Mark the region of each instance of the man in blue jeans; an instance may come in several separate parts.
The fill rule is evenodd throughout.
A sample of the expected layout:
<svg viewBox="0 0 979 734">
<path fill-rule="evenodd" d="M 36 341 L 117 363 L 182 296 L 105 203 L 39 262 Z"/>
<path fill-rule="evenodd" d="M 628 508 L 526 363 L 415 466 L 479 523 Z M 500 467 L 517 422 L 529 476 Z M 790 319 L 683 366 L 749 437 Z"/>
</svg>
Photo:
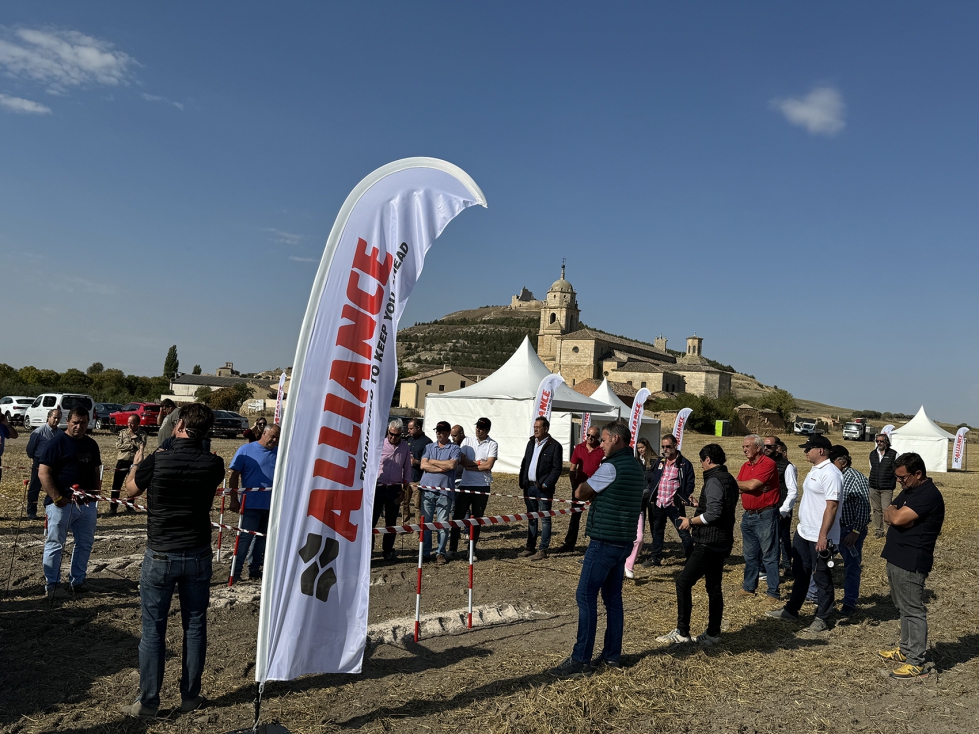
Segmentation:
<svg viewBox="0 0 979 734">
<path fill-rule="evenodd" d="M 855 611 L 858 598 L 862 571 L 862 549 L 868 530 L 871 517 L 871 509 L 868 479 L 852 467 L 852 461 L 846 446 L 834 445 L 830 451 L 829 458 L 842 473 L 843 489 L 840 511 L 840 551 L 844 564 L 844 592 L 840 616 L 848 616 Z"/>
<path fill-rule="evenodd" d="M 436 426 L 436 441 L 425 445 L 420 465 L 423 472 L 418 486 L 427 488 L 421 490 L 422 505 L 421 512 L 428 522 L 448 522 L 452 514 L 456 470 L 460 455 L 460 447 L 450 440 L 451 425 L 441 420 Z M 438 541 L 436 561 L 439 565 L 447 563 L 448 530 L 438 530 Z M 425 560 L 431 560 L 432 533 L 426 531 L 423 542 L 423 555 Z"/>
<path fill-rule="evenodd" d="M 224 460 L 203 450 L 201 443 L 214 423 L 213 412 L 205 406 L 196 403 L 182 407 L 173 432 L 172 448 L 152 454 L 130 469 L 125 485 L 128 496 L 134 498 L 147 491 L 147 543 L 141 571 L 140 590 L 142 617 L 142 635 L 139 647 L 140 693 L 136 702 L 122 707 L 124 715 L 148 719 L 157 716 L 166 657 L 166 627 L 174 589 L 178 592 L 184 637 L 180 689 L 182 713 L 192 711 L 202 706 L 201 688 L 207 641 L 207 615 L 212 566 L 210 512 L 216 488 L 224 477 Z"/>
<path fill-rule="evenodd" d="M 241 533 L 238 539 L 238 547 L 232 562 L 231 580 L 233 584 L 240 582 L 242 569 L 250 547 L 252 552 L 249 568 L 249 579 L 255 581 L 261 580 L 263 565 L 271 503 L 271 491 L 243 493 L 243 501 L 235 491 L 231 496 L 230 510 L 237 512 L 241 509 L 240 527 L 244 530 L 251 530 L 264 534 L 258 537 L 249 533 Z M 277 446 L 281 430 L 277 424 L 266 428 L 258 441 L 244 444 L 236 451 L 230 466 L 229 488 L 238 489 L 242 480 L 246 489 L 272 487 L 277 457 Z"/>
<path fill-rule="evenodd" d="M 60 579 L 62 554 L 69 529 L 73 532 L 74 541 L 68 585 L 71 592 L 80 594 L 88 590 L 85 584 L 88 562 L 94 541 L 97 518 L 96 503 L 84 496 L 72 494 L 74 486 L 86 493 L 94 494 L 99 492 L 101 459 L 98 443 L 86 434 L 89 418 L 87 408 L 75 407 L 70 411 L 65 431 L 57 434 L 47 442 L 38 459 L 38 477 L 45 494 L 45 509 L 48 525 L 43 555 L 43 565 L 48 599 L 54 599 Z"/>
<path fill-rule="evenodd" d="M 557 677 L 578 676 L 592 672 L 596 663 L 619 668 L 624 627 L 622 592 L 625 562 L 631 553 L 636 534 L 636 521 L 641 509 L 644 484 L 644 475 L 630 448 L 629 428 L 623 423 L 614 422 L 603 426 L 601 445 L 606 457 L 596 472 L 576 489 L 575 498 L 581 501 L 591 501 L 586 526 L 586 534 L 591 540 L 585 554 L 576 595 L 579 612 L 577 638 L 571 656 L 548 672 Z M 602 652 L 595 661 L 591 661 L 597 630 L 597 599 L 600 592 L 606 609 L 606 629 Z"/>
<path fill-rule="evenodd" d="M 774 600 L 780 599 L 778 553 L 778 542 L 779 502 L 780 492 L 777 466 L 773 460 L 763 454 L 764 440 L 758 435 L 752 434 L 743 438 L 742 449 L 747 461 L 741 468 L 737 477 L 744 513 L 741 520 L 742 542 L 742 551 L 745 563 L 743 583 L 738 596 L 754 596 L 759 583 L 760 573 L 766 574 L 767 595 Z"/>
</svg>

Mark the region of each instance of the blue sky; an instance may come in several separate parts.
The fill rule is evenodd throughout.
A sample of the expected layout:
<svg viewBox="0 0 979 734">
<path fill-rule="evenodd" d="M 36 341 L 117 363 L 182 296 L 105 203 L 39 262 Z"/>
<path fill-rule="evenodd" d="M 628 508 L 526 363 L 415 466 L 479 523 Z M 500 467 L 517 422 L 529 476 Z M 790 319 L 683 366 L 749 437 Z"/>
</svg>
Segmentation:
<svg viewBox="0 0 979 734">
<path fill-rule="evenodd" d="M 565 256 L 586 324 L 649 341 L 662 332 L 677 349 L 693 331 L 705 338 L 704 353 L 806 398 L 857 408 L 913 412 L 922 404 L 936 420 L 979 422 L 976 256 L 979 192 L 979 6 L 973 4 L 839 3 L 535 3 L 168 4 L 7 2 L 0 14 L 0 272 L 3 288 L 0 362 L 64 370 L 97 361 L 138 374 L 159 374 L 168 346 L 177 343 L 182 369 L 199 362 L 207 372 L 229 360 L 246 372 L 291 364 L 315 268 L 338 208 L 359 179 L 390 160 L 419 155 L 441 157 L 464 168 L 484 190 L 490 206 L 461 214 L 435 245 L 401 325 L 428 320 L 461 308 L 506 302 L 522 285 L 543 296 Z"/>
</svg>

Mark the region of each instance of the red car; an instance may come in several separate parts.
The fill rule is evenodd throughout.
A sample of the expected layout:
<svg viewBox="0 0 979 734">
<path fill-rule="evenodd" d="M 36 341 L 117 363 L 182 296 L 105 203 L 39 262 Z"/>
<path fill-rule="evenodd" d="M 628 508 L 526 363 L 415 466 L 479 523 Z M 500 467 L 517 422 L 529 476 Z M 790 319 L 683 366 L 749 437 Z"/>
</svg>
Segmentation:
<svg viewBox="0 0 979 734">
<path fill-rule="evenodd" d="M 127 426 L 130 415 L 137 415 L 140 419 L 140 426 L 155 431 L 158 427 L 157 421 L 161 408 L 159 403 L 149 403 L 135 402 L 125 405 L 121 410 L 110 413 L 109 417 L 110 423 L 109 427 L 111 431 L 118 432 Z"/>
</svg>

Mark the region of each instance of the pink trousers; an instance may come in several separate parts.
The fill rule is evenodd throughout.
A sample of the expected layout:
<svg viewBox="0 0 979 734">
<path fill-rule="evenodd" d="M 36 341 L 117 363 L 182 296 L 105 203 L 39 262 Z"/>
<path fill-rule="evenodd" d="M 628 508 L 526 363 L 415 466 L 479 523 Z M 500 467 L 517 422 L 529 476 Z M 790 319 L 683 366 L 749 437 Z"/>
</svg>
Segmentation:
<svg viewBox="0 0 979 734">
<path fill-rule="evenodd" d="M 643 542 L 645 522 L 645 512 L 641 512 L 638 519 L 637 536 L 633 544 L 633 549 L 625 563 L 625 567 L 628 571 L 632 571 Z"/>
</svg>

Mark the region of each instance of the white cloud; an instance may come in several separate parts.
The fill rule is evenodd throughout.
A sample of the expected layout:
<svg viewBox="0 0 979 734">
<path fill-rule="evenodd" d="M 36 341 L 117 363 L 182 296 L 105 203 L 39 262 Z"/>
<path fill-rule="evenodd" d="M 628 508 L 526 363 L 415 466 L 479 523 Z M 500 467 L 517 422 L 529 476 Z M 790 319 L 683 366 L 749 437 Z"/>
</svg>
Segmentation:
<svg viewBox="0 0 979 734">
<path fill-rule="evenodd" d="M 299 245 L 303 240 L 307 239 L 307 236 L 283 231 L 273 228 L 265 228 L 264 230 L 272 235 L 272 241 L 277 244 L 292 245 Z"/>
<path fill-rule="evenodd" d="M 147 94 L 148 93 L 141 93 L 140 95 L 144 100 L 156 102 L 163 102 L 172 105 L 180 110 L 184 110 L 184 103 L 175 102 L 163 96 Z"/>
<path fill-rule="evenodd" d="M 6 109 L 17 113 L 34 114 L 48 114 L 52 112 L 50 108 L 42 104 L 27 99 L 0 94 L 0 105 Z"/>
<path fill-rule="evenodd" d="M 320 261 L 315 258 L 309 258 L 293 256 L 289 256 L 289 260 L 296 262 L 307 263 L 316 263 Z"/>
<path fill-rule="evenodd" d="M 62 94 L 72 87 L 107 86 L 125 85 L 132 80 L 132 68 L 138 65 L 133 58 L 121 51 L 116 50 L 113 44 L 72 30 L 42 30 L 21 28 L 15 30 L 0 26 L 0 66 L 8 76 L 43 84 L 49 93 Z"/>
<path fill-rule="evenodd" d="M 790 123 L 805 128 L 810 134 L 832 136 L 838 134 L 845 126 L 845 104 L 838 90 L 828 86 L 821 86 L 813 89 L 809 94 L 802 98 L 772 99 L 771 106 L 781 112 Z"/>
</svg>

